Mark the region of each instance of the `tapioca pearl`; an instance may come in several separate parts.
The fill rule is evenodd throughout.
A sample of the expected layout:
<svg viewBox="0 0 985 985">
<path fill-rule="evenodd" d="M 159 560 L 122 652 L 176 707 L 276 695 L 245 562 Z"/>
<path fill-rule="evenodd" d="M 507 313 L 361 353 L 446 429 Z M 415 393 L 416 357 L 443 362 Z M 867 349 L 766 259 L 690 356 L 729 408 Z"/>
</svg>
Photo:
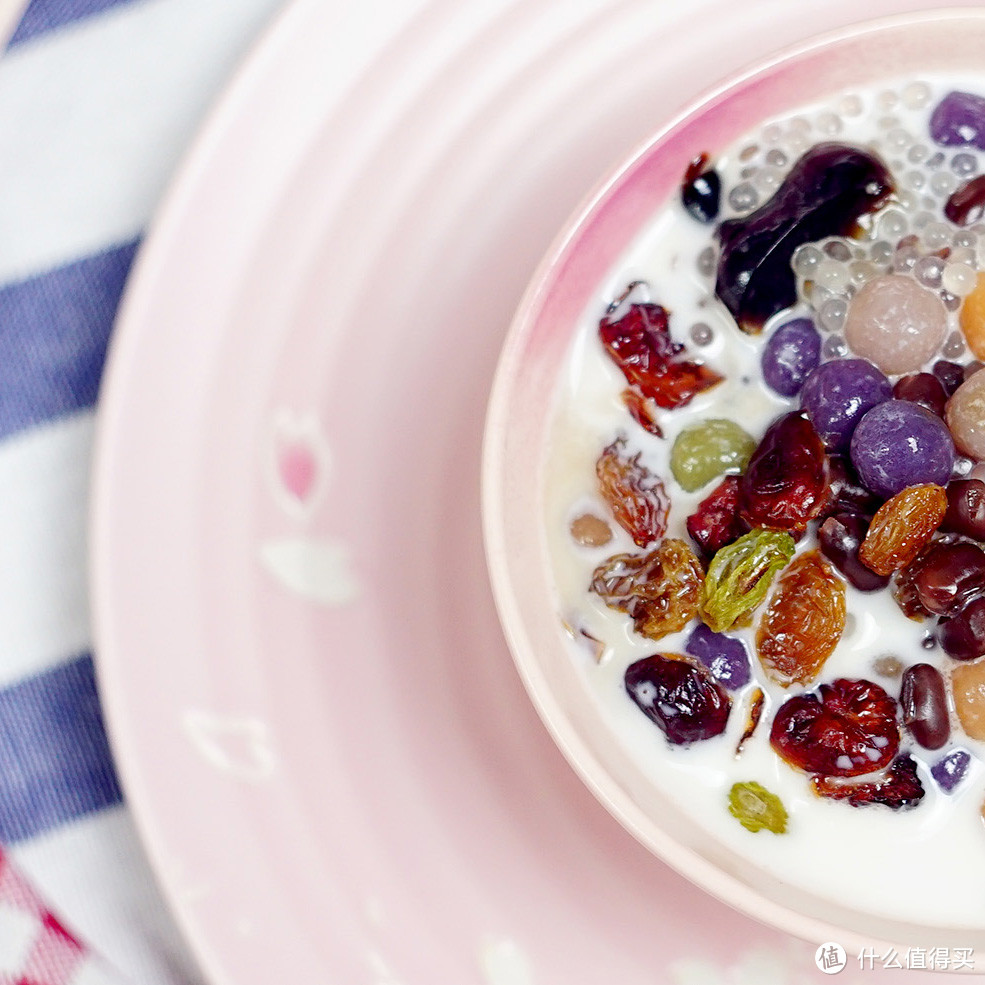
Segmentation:
<svg viewBox="0 0 985 985">
<path fill-rule="evenodd" d="M 783 138 L 783 129 L 781 125 L 777 123 L 773 123 L 767 125 L 763 130 L 761 135 L 764 142 L 768 144 L 776 144 Z"/>
<path fill-rule="evenodd" d="M 942 346 L 941 353 L 946 359 L 951 360 L 959 358 L 964 355 L 966 347 L 963 335 L 959 332 L 952 332 L 947 338 Z"/>
<path fill-rule="evenodd" d="M 962 304 L 962 298 L 945 290 L 940 290 L 939 295 L 946 310 L 950 313 L 958 312 Z"/>
<path fill-rule="evenodd" d="M 950 243 L 951 235 L 951 227 L 944 223 L 936 222 L 931 222 L 926 225 L 921 234 L 921 239 L 929 249 L 934 250 L 942 249 Z"/>
<path fill-rule="evenodd" d="M 843 127 L 841 118 L 833 112 L 822 112 L 815 118 L 814 125 L 817 132 L 827 137 L 835 136 L 840 133 Z"/>
<path fill-rule="evenodd" d="M 946 159 L 945 154 L 940 151 L 935 151 L 927 160 L 927 166 L 934 169 L 940 168 L 944 163 Z"/>
<path fill-rule="evenodd" d="M 933 289 L 941 287 L 944 262 L 939 257 L 929 256 L 918 259 L 913 269 L 913 274 L 917 281 L 925 287 Z"/>
<path fill-rule="evenodd" d="M 876 224 L 879 237 L 884 240 L 894 243 L 908 231 L 909 225 L 907 217 L 897 209 L 886 209 L 879 217 Z"/>
<path fill-rule="evenodd" d="M 930 225 L 934 222 L 934 216 L 929 210 L 922 210 L 912 217 L 911 222 L 911 227 L 921 233 Z"/>
<path fill-rule="evenodd" d="M 944 265 L 941 275 L 941 286 L 944 290 L 957 297 L 962 298 L 971 293 L 977 282 L 977 271 L 971 266 L 963 262 L 956 262 L 952 260 Z"/>
<path fill-rule="evenodd" d="M 697 322 L 691 327 L 690 336 L 693 343 L 699 346 L 707 346 L 714 340 L 714 331 L 707 323 L 701 322 Z"/>
<path fill-rule="evenodd" d="M 908 109 L 914 110 L 929 105 L 932 97 L 932 91 L 930 85 L 922 81 L 915 81 L 907 84 L 903 89 L 901 93 L 901 100 L 904 106 Z"/>
<path fill-rule="evenodd" d="M 978 243 L 978 236 L 973 227 L 956 231 L 953 237 L 952 241 L 955 247 L 967 249 L 974 251 Z"/>
<path fill-rule="evenodd" d="M 781 183 L 782 179 L 782 174 L 777 168 L 771 167 L 760 167 L 751 178 L 751 183 L 761 198 L 765 200 L 771 196 Z"/>
<path fill-rule="evenodd" d="M 848 302 L 842 298 L 836 297 L 827 300 L 821 307 L 818 314 L 818 318 L 821 326 L 826 332 L 838 332 L 843 328 L 848 308 Z"/>
<path fill-rule="evenodd" d="M 885 271 L 885 263 L 879 263 L 872 260 L 853 260 L 848 266 L 849 271 L 853 283 L 857 288 L 875 277 L 882 275 Z"/>
<path fill-rule="evenodd" d="M 909 277 L 889 274 L 871 280 L 860 289 L 849 305 L 844 331 L 847 343 L 855 354 L 869 360 L 885 373 L 896 374 L 918 371 L 937 351 L 947 332 L 947 313 L 939 297 Z"/>
<path fill-rule="evenodd" d="M 904 181 L 909 188 L 918 190 L 923 188 L 927 180 L 925 174 L 920 171 L 914 170 L 907 173 L 904 177 Z"/>
<path fill-rule="evenodd" d="M 824 341 L 822 348 L 822 358 L 826 360 L 839 360 L 845 357 L 848 353 L 848 347 L 843 338 L 838 335 L 829 335 Z"/>
<path fill-rule="evenodd" d="M 953 395 L 948 403 L 945 418 L 958 451 L 978 461 L 985 459 L 985 372 L 979 370 L 964 382 Z"/>
<path fill-rule="evenodd" d="M 753 185 L 747 181 L 744 181 L 737 185 L 730 191 L 728 199 L 732 208 L 738 212 L 747 212 L 755 208 L 759 203 L 760 199 L 759 194 Z"/>
<path fill-rule="evenodd" d="M 782 168 L 788 164 L 788 158 L 786 153 L 780 148 L 774 147 L 767 152 L 765 159 L 767 165 L 778 168 Z"/>
<path fill-rule="evenodd" d="M 897 106 L 899 99 L 899 94 L 894 90 L 888 89 L 880 92 L 877 97 L 877 104 L 881 110 L 890 110 Z"/>
<path fill-rule="evenodd" d="M 841 240 L 833 239 L 825 242 L 822 248 L 823 253 L 832 260 L 843 262 L 847 262 L 853 258 L 853 254 L 851 248 Z"/>
<path fill-rule="evenodd" d="M 888 146 L 901 152 L 913 143 L 914 138 L 909 132 L 900 127 L 895 127 L 886 134 L 886 142 Z"/>
<path fill-rule="evenodd" d="M 976 250 L 972 247 L 959 245 L 952 240 L 953 245 L 947 258 L 947 264 L 964 264 L 977 269 L 977 257 Z"/>
<path fill-rule="evenodd" d="M 856 117 L 862 114 L 864 110 L 864 102 L 861 96 L 855 93 L 850 93 L 843 96 L 837 104 L 837 112 L 844 117 Z"/>
<path fill-rule="evenodd" d="M 750 144 L 752 145 L 747 145 L 741 149 L 738 155 L 739 162 L 747 162 L 753 160 L 760 152 L 760 148 L 758 144 Z"/>
<path fill-rule="evenodd" d="M 978 169 L 977 157 L 971 153 L 966 151 L 962 151 L 955 154 L 950 161 L 950 169 L 960 178 L 967 178 L 976 173 Z"/>
<path fill-rule="evenodd" d="M 891 260 L 894 250 L 892 244 L 886 240 L 880 239 L 870 245 L 869 254 L 871 259 L 874 263 L 881 264 L 888 264 Z"/>
<path fill-rule="evenodd" d="M 813 276 L 815 283 L 834 293 L 843 292 L 851 282 L 851 275 L 845 264 L 831 259 L 824 259 L 819 264 Z"/>
<path fill-rule="evenodd" d="M 715 274 L 717 267 L 717 252 L 713 246 L 705 246 L 698 255 L 697 260 L 697 268 L 701 276 L 710 277 Z"/>
<path fill-rule="evenodd" d="M 958 186 L 959 182 L 957 177 L 949 171 L 939 171 L 931 176 L 929 182 L 929 187 L 932 192 L 939 197 L 944 198 L 948 197 Z"/>
<path fill-rule="evenodd" d="M 822 251 L 812 244 L 804 244 L 795 250 L 792 257 L 792 268 L 797 275 L 806 278 L 811 278 L 824 257 Z"/>
</svg>

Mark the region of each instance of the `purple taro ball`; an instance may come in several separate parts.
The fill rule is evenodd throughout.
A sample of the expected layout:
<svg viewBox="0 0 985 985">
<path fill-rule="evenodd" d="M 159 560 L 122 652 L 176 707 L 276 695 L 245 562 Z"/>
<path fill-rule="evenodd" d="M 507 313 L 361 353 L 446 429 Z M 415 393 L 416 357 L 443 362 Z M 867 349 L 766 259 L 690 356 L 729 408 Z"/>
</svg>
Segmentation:
<svg viewBox="0 0 985 985">
<path fill-rule="evenodd" d="M 973 146 L 980 149 L 985 149 L 985 98 L 968 92 L 952 91 L 935 107 L 930 119 L 929 128 L 931 137 L 937 144 L 945 146 Z"/>
<path fill-rule="evenodd" d="M 750 679 L 750 661 L 745 646 L 739 639 L 715 632 L 705 625 L 699 623 L 689 637 L 685 645 L 686 652 L 697 658 L 711 673 L 716 680 L 731 691 L 746 685 Z"/>
<path fill-rule="evenodd" d="M 863 484 L 875 494 L 887 498 L 912 485 L 930 483 L 945 485 L 951 477 L 955 459 L 954 445 L 946 424 L 933 413 L 920 405 L 904 400 L 890 400 L 871 409 L 860 421 L 851 439 L 850 457 Z"/>
<path fill-rule="evenodd" d="M 892 398 L 892 385 L 881 371 L 866 360 L 858 359 L 840 359 L 822 364 L 809 375 L 800 392 L 800 403 L 828 450 L 832 452 L 846 452 L 856 426 L 863 416 L 874 407 Z"/>
<path fill-rule="evenodd" d="M 971 762 L 971 755 L 963 749 L 955 749 L 936 762 L 931 768 L 931 773 L 938 785 L 945 791 L 950 793 L 964 777 Z"/>
<path fill-rule="evenodd" d="M 798 393 L 807 377 L 820 361 L 821 336 L 811 320 L 806 318 L 798 318 L 780 325 L 771 335 L 764 348 L 761 360 L 762 374 L 767 385 L 781 396 L 793 396 Z"/>
</svg>

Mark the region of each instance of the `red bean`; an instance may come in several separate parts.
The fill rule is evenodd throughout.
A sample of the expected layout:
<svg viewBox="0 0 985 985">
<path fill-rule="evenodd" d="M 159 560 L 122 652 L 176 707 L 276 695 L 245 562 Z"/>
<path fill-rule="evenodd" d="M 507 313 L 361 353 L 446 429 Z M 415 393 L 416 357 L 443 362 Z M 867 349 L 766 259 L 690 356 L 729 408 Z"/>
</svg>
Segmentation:
<svg viewBox="0 0 985 985">
<path fill-rule="evenodd" d="M 920 663 L 910 667 L 903 673 L 900 700 L 903 723 L 918 744 L 928 749 L 940 749 L 950 738 L 950 726 L 945 685 L 941 673 L 930 664 Z"/>
</svg>

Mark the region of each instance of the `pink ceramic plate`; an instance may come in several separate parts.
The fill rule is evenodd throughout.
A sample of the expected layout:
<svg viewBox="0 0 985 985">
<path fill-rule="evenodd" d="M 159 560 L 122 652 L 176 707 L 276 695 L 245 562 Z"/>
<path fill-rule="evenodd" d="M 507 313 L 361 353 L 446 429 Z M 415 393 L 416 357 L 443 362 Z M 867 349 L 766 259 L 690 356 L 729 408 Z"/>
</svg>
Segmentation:
<svg viewBox="0 0 985 985">
<path fill-rule="evenodd" d="M 485 576 L 478 507 L 479 446 L 488 387 L 506 326 L 536 262 L 586 189 L 677 108 L 721 76 L 775 47 L 857 18 L 921 6 L 904 0 L 879 0 L 860 12 L 852 0 L 736 4 L 704 0 L 674 13 L 642 0 L 432 0 L 376 0 L 357 5 L 300 0 L 281 19 L 224 99 L 187 163 L 141 257 L 117 333 L 102 407 L 93 538 L 97 633 L 102 687 L 124 782 L 166 892 L 214 985 L 320 981 L 373 985 L 697 985 L 794 982 L 815 975 L 812 949 L 735 914 L 657 862 L 611 819 L 568 768 L 529 705 L 499 630 Z"/>
</svg>

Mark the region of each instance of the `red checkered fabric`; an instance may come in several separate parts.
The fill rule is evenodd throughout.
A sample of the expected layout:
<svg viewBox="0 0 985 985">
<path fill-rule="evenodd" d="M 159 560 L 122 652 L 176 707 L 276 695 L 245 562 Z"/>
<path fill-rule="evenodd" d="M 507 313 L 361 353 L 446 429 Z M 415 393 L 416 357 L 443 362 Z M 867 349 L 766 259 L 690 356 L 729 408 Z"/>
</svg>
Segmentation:
<svg viewBox="0 0 985 985">
<path fill-rule="evenodd" d="M 93 985 L 111 980 L 99 966 L 99 962 L 86 945 L 68 930 L 46 906 L 38 894 L 12 863 L 9 855 L 0 848 L 0 985 Z"/>
</svg>

